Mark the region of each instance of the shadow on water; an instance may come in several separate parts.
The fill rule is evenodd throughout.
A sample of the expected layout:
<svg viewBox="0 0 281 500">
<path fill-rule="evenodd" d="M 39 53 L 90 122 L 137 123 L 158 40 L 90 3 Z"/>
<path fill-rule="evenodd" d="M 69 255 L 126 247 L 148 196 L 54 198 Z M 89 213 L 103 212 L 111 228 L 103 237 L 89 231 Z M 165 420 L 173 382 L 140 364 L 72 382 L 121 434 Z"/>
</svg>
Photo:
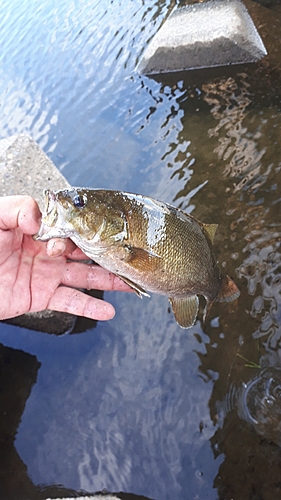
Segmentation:
<svg viewBox="0 0 281 500">
<path fill-rule="evenodd" d="M 23 1 L 12 13 L 9 2 L 4 2 L 6 11 L 0 91 L 2 96 L 1 135 L 27 131 L 36 139 L 72 183 L 141 192 L 174 204 L 207 223 L 219 223 L 215 246 L 220 266 L 235 280 L 241 291 L 239 300 L 226 304 L 215 304 L 205 327 L 201 323 L 202 313 L 194 326 L 186 333 L 176 325 L 165 298 L 157 296 L 141 301 L 131 294 L 106 294 L 116 307 L 117 315 L 111 322 L 92 324 L 81 320 L 76 329 L 81 335 L 49 336 L 2 324 L 0 330 L 2 390 L 0 396 L 2 444 L 0 467 L 0 498 L 43 498 L 104 490 L 130 492 L 119 497 L 131 499 L 133 493 L 157 500 L 231 500 L 275 500 L 280 497 L 280 367 L 281 275 L 280 252 L 281 230 L 280 212 L 281 52 L 280 43 L 281 11 L 278 2 L 247 3 L 269 53 L 259 64 L 180 74 L 153 79 L 138 76 L 134 69 L 145 46 L 169 11 L 172 3 L 151 1 L 131 2 L 124 0 L 118 6 L 112 2 L 69 2 L 67 7 L 31 2 L 29 11 Z M 13 36 L 22 32 L 19 47 L 12 45 L 9 28 Z M 44 57 L 38 57 L 37 47 L 41 47 Z M 40 34 L 33 21 L 40 25 Z"/>
<path fill-rule="evenodd" d="M 30 394 L 32 387 L 36 382 L 38 372 L 40 365 L 35 356 L 23 352 L 23 351 L 7 348 L 0 344 L 0 372 L 1 376 L 0 393 L 1 420 L 0 425 L 0 440 L 1 444 L 0 457 L 0 468 L 1 472 L 0 483 L 0 498 L 8 500 L 21 499 L 39 500 L 47 498 L 54 498 L 70 496 L 75 498 L 79 495 L 85 495 L 85 491 L 77 491 L 65 488 L 60 485 L 40 486 L 35 486 L 29 477 L 26 465 L 23 462 L 15 449 L 14 442 L 18 426 L 22 416 L 26 402 Z M 131 494 L 122 493 L 118 493 L 118 497 L 122 500 L 150 500 L 145 497 Z M 105 492 L 100 492 L 101 498 Z"/>
</svg>

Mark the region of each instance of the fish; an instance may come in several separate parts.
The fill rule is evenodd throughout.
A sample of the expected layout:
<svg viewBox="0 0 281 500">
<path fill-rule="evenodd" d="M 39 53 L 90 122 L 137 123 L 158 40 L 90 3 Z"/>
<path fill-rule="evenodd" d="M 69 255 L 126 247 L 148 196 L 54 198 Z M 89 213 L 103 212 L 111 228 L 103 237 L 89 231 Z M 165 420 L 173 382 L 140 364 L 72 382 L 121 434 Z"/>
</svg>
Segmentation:
<svg viewBox="0 0 281 500">
<path fill-rule="evenodd" d="M 237 298 L 240 292 L 233 280 L 221 271 L 214 256 L 213 245 L 217 224 L 208 224 L 202 223 L 180 209 L 147 196 L 114 190 L 94 188 L 71 187 L 55 191 L 44 189 L 45 207 L 40 228 L 34 239 L 45 241 L 54 238 L 69 238 L 93 261 L 119 277 L 133 289 L 140 297 L 149 296 L 149 292 L 167 296 L 170 302 L 177 323 L 183 328 L 189 328 L 194 325 L 198 314 L 200 294 L 205 297 L 206 303 L 203 316 L 204 324 L 214 301 L 231 301 Z"/>
</svg>

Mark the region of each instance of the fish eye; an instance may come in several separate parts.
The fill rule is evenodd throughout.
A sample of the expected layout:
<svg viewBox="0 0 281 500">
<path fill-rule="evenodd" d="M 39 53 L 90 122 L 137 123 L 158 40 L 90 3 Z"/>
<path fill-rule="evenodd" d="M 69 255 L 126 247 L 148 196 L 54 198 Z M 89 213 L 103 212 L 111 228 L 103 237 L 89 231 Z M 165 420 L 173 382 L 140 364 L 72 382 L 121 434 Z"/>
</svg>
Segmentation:
<svg viewBox="0 0 281 500">
<path fill-rule="evenodd" d="M 73 199 L 73 203 L 76 208 L 83 208 L 86 204 L 86 197 L 85 197 L 82 195 L 76 195 Z"/>
</svg>

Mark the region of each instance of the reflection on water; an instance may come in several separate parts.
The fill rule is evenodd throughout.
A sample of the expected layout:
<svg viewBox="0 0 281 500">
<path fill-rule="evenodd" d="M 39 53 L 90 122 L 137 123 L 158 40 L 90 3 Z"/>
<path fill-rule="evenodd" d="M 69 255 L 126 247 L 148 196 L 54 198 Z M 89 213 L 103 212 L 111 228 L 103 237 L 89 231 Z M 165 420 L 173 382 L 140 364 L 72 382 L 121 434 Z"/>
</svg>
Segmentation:
<svg viewBox="0 0 281 500">
<path fill-rule="evenodd" d="M 254 318 L 259 318 L 260 324 L 254 335 L 257 338 L 270 334 L 271 338 L 271 347 L 276 346 L 280 337 L 280 254 L 281 224 L 279 214 L 280 197 L 277 180 L 280 169 L 280 159 L 278 155 L 278 137 L 281 126 L 280 113 L 274 109 L 265 110 L 261 108 L 258 113 L 251 103 L 252 90 L 247 75 L 241 74 L 238 82 L 230 79 L 217 85 L 204 86 L 207 101 L 212 107 L 212 114 L 219 123 L 209 131 L 210 137 L 217 136 L 219 144 L 214 150 L 225 163 L 223 175 L 232 178 L 232 187 L 228 189 L 230 201 L 228 207 L 228 215 L 236 214 L 230 225 L 232 242 L 243 237 L 245 244 L 241 252 L 246 255 L 243 259 L 234 251 L 231 256 L 234 260 L 239 260 L 238 277 L 246 279 L 249 295 L 255 296 L 252 305 L 250 313 Z M 246 201 L 246 207 L 238 206 L 236 198 L 232 195 L 241 192 L 239 198 Z M 261 294 L 257 294 L 259 287 Z"/>
<path fill-rule="evenodd" d="M 281 59 L 280 36 L 281 13 L 274 1 L 268 6 L 247 2 L 269 53 L 268 57 L 257 65 L 175 75 L 160 81 L 139 77 L 134 69 L 147 43 L 167 15 L 172 2 L 151 0 L 93 1 L 48 2 L 3 0 L 1 24 L 1 136 L 25 131 L 35 138 L 72 184 L 119 189 L 146 194 L 181 207 L 205 222 L 219 224 L 215 242 L 219 263 L 234 279 L 241 290 L 241 298 L 234 303 L 214 305 L 204 331 L 199 321 L 187 332 L 183 332 L 174 322 L 164 297 L 157 296 L 141 301 L 131 294 L 105 294 L 117 309 L 117 316 L 109 323 L 98 323 L 95 329 L 84 323 L 84 333 L 58 338 L 1 324 L 0 339 L 3 344 L 28 353 L 21 358 L 23 367 L 29 367 L 28 355 L 41 364 L 36 382 L 30 394 L 9 375 L 9 383 L 13 385 L 15 398 L 26 403 L 21 405 L 22 418 L 15 422 L 11 443 L 12 454 L 1 462 L 0 487 L 9 477 L 6 471 L 21 465 L 28 488 L 35 488 L 38 498 L 47 498 L 52 485 L 61 485 L 68 492 L 108 490 L 130 492 L 158 500 L 223 499 L 251 500 L 280 498 L 280 441 L 268 433 L 268 422 L 273 432 L 279 433 L 277 391 L 280 370 L 277 360 L 263 366 L 262 361 L 273 352 L 279 357 L 281 300 L 280 295 L 280 102 Z M 19 477 L 14 483 L 19 498 L 28 499 Z M 230 402 L 221 419 L 217 408 L 222 408 L 229 395 Z M 273 392 L 275 411 L 267 413 Z M 2 416 L 5 404 L 0 401 Z"/>
<path fill-rule="evenodd" d="M 226 164 L 223 173 L 224 176 L 229 176 L 233 179 L 233 193 L 242 189 L 247 191 L 256 189 L 260 184 L 258 181 L 262 167 L 261 161 L 265 153 L 266 148 L 264 146 L 259 152 L 258 139 L 263 137 L 262 124 L 259 123 L 259 128 L 254 127 L 245 127 L 245 120 L 249 112 L 247 109 L 251 103 L 251 89 L 248 80 L 247 74 L 238 74 L 238 79 L 229 78 L 216 84 L 203 85 L 203 89 L 205 93 L 205 99 L 211 107 L 211 112 L 213 116 L 218 123 L 215 127 L 209 130 L 209 138 L 217 137 L 219 145 L 213 150 L 217 154 L 219 160 L 223 159 Z M 263 177 L 265 181 L 269 172 L 268 168 Z"/>
<path fill-rule="evenodd" d="M 123 322 L 117 321 L 102 334 L 102 346 L 95 342 L 67 377 L 72 379 L 72 383 L 60 381 L 62 375 L 57 367 L 53 376 L 61 382 L 46 388 L 47 405 L 42 408 L 42 401 L 37 401 L 38 391 L 34 390 L 31 407 L 26 409 L 24 420 L 29 421 L 34 411 L 39 421 L 37 427 L 40 438 L 29 435 L 30 450 L 24 452 L 36 483 L 45 478 L 49 485 L 59 476 L 62 484 L 80 487 L 88 491 L 107 489 L 111 491 L 126 490 L 145 494 L 153 498 L 165 498 L 170 491 L 179 497 L 187 495 L 190 488 L 201 491 L 203 496 L 207 495 L 212 474 L 212 455 L 209 443 L 213 430 L 206 404 L 211 392 L 211 385 L 196 377 L 193 349 L 200 350 L 194 337 L 176 335 L 172 316 L 164 325 L 160 318 L 165 315 L 166 303 L 158 297 L 138 312 L 139 326 L 136 332 L 135 319 L 127 313 L 134 305 L 134 297 L 128 296 L 119 309 Z M 159 319 L 152 324 L 150 318 L 154 311 Z M 185 384 L 194 381 L 187 393 Z M 21 449 L 23 444 L 19 437 L 17 441 Z M 36 457 L 31 453 L 35 445 Z M 200 433 L 200 422 L 205 429 Z M 201 332 L 198 324 L 194 331 Z"/>
</svg>

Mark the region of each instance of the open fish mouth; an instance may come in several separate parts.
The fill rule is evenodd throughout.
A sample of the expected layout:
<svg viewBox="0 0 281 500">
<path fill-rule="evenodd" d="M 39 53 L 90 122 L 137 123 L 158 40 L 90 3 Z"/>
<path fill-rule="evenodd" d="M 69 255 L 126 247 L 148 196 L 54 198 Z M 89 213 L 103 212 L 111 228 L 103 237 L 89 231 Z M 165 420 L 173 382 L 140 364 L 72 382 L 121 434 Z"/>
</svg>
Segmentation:
<svg viewBox="0 0 281 500">
<path fill-rule="evenodd" d="M 53 210 L 56 204 L 57 198 L 55 192 L 52 190 L 47 190 L 47 189 L 43 191 L 43 193 L 45 200 L 45 213 L 42 215 L 45 217 L 50 214 Z"/>
<path fill-rule="evenodd" d="M 43 241 L 47 241 L 53 238 L 67 238 L 68 236 L 65 231 L 65 230 L 55 227 L 50 228 L 50 227 L 42 223 L 40 228 L 38 232 L 33 237 L 33 239 Z"/>
<path fill-rule="evenodd" d="M 33 239 L 43 241 L 47 241 L 52 238 L 66 238 L 71 235 L 71 231 L 66 231 L 63 217 L 62 216 L 62 211 L 58 202 L 56 194 L 53 190 L 44 190 L 43 194 L 45 199 L 45 211 L 42 215 L 42 220 L 41 225 L 38 232 L 33 236 Z M 46 221 L 47 223 L 43 222 Z"/>
</svg>

